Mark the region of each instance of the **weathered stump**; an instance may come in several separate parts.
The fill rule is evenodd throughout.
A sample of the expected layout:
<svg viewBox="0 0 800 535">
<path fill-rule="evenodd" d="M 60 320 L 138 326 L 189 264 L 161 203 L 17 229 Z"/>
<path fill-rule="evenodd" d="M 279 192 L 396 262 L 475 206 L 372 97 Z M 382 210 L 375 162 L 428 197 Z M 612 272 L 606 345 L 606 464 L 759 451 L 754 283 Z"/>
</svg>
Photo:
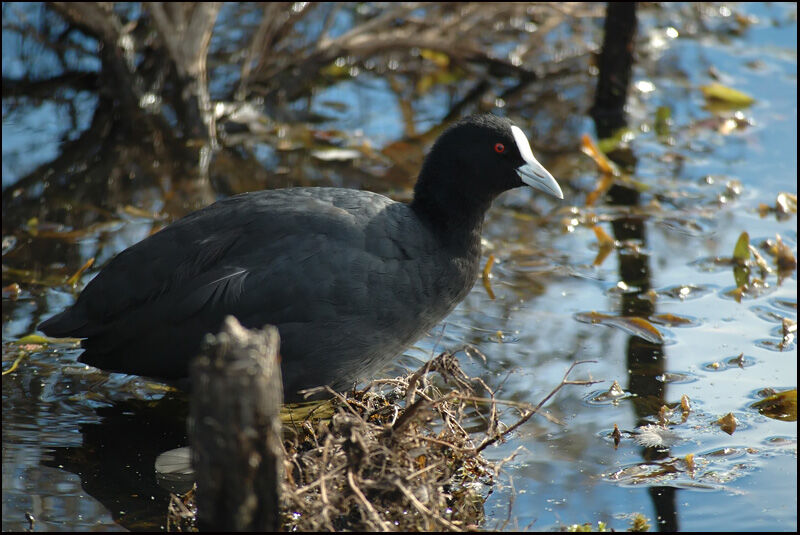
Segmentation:
<svg viewBox="0 0 800 535">
<path fill-rule="evenodd" d="M 196 473 L 198 524 L 201 530 L 230 531 L 276 531 L 279 527 L 279 486 L 283 471 L 283 455 L 279 414 L 283 395 L 278 351 L 279 337 L 276 327 L 266 326 L 262 331 L 250 331 L 242 327 L 234 317 L 228 315 L 218 336 L 208 335 L 202 351 L 191 367 L 192 392 L 189 431 L 192 448 L 192 461 Z"/>
</svg>

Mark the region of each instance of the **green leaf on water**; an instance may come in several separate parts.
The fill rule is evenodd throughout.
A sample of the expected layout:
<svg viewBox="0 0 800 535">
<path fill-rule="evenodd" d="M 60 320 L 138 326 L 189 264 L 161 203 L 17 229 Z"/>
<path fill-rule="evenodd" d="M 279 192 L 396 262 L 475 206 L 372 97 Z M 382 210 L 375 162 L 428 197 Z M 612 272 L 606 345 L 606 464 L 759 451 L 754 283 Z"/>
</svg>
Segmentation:
<svg viewBox="0 0 800 535">
<path fill-rule="evenodd" d="M 668 136 L 670 132 L 671 108 L 667 106 L 659 106 L 656 111 L 655 122 L 655 131 L 660 136 Z"/>
<path fill-rule="evenodd" d="M 15 341 L 17 345 L 36 344 L 40 344 L 44 345 L 49 343 L 53 340 L 36 334 L 30 334 L 23 337 Z"/>
<path fill-rule="evenodd" d="M 743 232 L 738 239 L 733 252 L 733 259 L 737 265 L 745 265 L 750 258 L 749 240 L 749 236 L 747 232 Z"/>
<path fill-rule="evenodd" d="M 705 86 L 700 87 L 707 102 L 711 103 L 720 102 L 735 107 L 746 107 L 755 102 L 755 99 L 745 93 L 716 82 Z"/>
</svg>

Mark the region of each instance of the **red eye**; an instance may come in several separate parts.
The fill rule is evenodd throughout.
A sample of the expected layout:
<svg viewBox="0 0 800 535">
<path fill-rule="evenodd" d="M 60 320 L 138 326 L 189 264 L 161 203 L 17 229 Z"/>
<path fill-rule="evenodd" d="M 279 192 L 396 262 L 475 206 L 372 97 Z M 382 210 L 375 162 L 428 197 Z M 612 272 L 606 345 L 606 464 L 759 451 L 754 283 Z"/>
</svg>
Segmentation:
<svg viewBox="0 0 800 535">
<path fill-rule="evenodd" d="M 504 144 L 500 143 L 496 143 L 494 147 L 494 150 L 498 153 L 502 153 L 505 151 L 505 147 Z"/>
</svg>

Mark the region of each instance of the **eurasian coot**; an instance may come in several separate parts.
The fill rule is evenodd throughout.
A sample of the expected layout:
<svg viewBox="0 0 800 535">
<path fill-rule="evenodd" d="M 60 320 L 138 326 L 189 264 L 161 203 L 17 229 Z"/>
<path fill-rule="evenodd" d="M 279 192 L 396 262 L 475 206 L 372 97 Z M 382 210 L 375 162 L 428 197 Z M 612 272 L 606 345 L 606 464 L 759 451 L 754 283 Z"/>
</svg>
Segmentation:
<svg viewBox="0 0 800 535">
<path fill-rule="evenodd" d="M 325 384 L 342 391 L 377 371 L 444 318 L 469 292 L 477 277 L 481 253 L 480 238 L 484 216 L 494 198 L 502 192 L 526 184 L 563 199 L 558 183 L 535 159 L 523 131 L 507 120 L 488 114 L 463 119 L 442 133 L 425 159 L 409 205 L 375 193 L 339 188 L 294 188 L 246 193 L 227 198 L 186 216 L 115 256 L 87 286 L 72 307 L 41 323 L 40 330 L 53 337 L 83 337 L 80 361 L 106 370 L 169 379 L 184 378 L 205 334 L 217 332 L 225 315 L 232 314 L 246 327 L 259 328 L 269 323 L 279 328 L 282 375 L 287 400 L 297 400 L 297 390 Z"/>
</svg>

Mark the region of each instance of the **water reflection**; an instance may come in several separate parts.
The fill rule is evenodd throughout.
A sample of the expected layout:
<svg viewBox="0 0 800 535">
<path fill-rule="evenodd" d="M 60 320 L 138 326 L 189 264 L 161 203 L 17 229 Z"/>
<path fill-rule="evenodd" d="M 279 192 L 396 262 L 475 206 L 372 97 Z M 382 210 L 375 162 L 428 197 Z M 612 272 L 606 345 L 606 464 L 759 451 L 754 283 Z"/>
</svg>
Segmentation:
<svg viewBox="0 0 800 535">
<path fill-rule="evenodd" d="M 79 476 L 82 488 L 108 510 L 115 522 L 130 530 L 157 530 L 164 527 L 170 492 L 158 485 L 154 468 L 156 457 L 164 452 L 187 444 L 186 419 L 188 412 L 187 398 L 180 395 L 170 395 L 156 401 L 128 400 L 115 402 L 110 406 L 97 408 L 98 422 L 80 424 L 79 429 L 82 439 L 81 447 L 51 447 L 52 459 L 43 461 L 43 465 L 69 471 Z"/>
<path fill-rule="evenodd" d="M 637 25 L 635 4 L 612 3 L 608 5 L 595 102 L 591 111 L 599 137 L 608 138 L 628 124 L 625 109 L 629 89 L 633 62 L 634 40 Z M 639 217 L 618 217 L 611 222 L 616 243 L 638 243 L 638 248 L 617 248 L 620 281 L 630 290 L 621 293 L 619 316 L 638 317 L 648 320 L 655 313 L 655 300 L 650 297 L 651 279 L 645 221 Z M 638 427 L 652 423 L 652 418 L 666 402 L 666 384 L 662 379 L 667 368 L 663 343 L 646 340 L 638 336 L 629 336 L 627 343 L 626 358 L 628 374 L 627 391 L 631 394 Z M 664 486 L 651 486 L 648 491 L 655 508 L 659 531 L 673 532 L 678 530 L 678 517 L 675 498 L 676 489 Z M 634 207 L 639 205 L 640 195 L 635 189 L 615 184 L 608 191 L 607 200 L 610 205 Z M 631 152 L 622 150 L 611 153 L 609 157 L 633 175 L 636 165 L 636 158 Z M 650 446 L 642 450 L 642 458 L 648 463 L 669 458 L 669 448 Z"/>
</svg>

